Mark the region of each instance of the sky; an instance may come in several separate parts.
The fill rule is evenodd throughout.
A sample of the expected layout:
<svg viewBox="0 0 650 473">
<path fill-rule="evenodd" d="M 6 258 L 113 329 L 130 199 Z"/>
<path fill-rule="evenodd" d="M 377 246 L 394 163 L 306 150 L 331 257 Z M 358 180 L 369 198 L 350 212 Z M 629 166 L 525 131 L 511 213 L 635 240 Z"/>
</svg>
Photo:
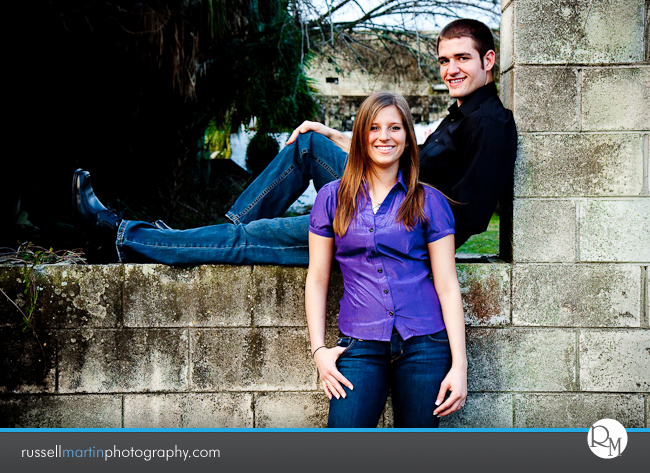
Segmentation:
<svg viewBox="0 0 650 473">
<path fill-rule="evenodd" d="M 423 15 L 405 14 L 385 18 L 381 21 L 386 24 L 398 24 L 405 23 L 411 29 L 416 29 L 422 31 L 433 31 L 438 30 L 454 19 L 440 15 Z M 333 16 L 333 21 L 347 21 L 356 19 L 363 15 L 363 11 L 369 11 L 387 0 L 357 0 L 356 2 L 352 1 L 347 5 L 336 12 Z M 497 15 L 489 15 L 481 14 L 474 9 L 468 8 L 460 10 L 460 14 L 465 17 L 472 18 L 482 21 L 492 28 L 499 28 L 499 21 L 498 17 L 499 9 L 497 5 L 496 10 Z M 327 12 L 327 5 L 336 5 L 342 0 L 311 0 L 311 3 L 322 13 Z M 489 6 L 494 2 L 482 0 L 469 0 Z"/>
</svg>

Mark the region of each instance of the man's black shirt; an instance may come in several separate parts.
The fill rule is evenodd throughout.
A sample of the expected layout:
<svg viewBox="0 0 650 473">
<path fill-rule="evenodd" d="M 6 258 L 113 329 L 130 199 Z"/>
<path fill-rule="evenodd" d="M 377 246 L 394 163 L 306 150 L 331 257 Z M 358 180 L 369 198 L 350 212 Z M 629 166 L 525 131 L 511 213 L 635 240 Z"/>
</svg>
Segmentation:
<svg viewBox="0 0 650 473">
<path fill-rule="evenodd" d="M 449 114 L 420 147 L 420 180 L 432 185 L 459 204 L 452 204 L 456 225 L 455 247 L 461 246 L 471 235 L 480 233 L 486 230 L 493 212 L 506 187 L 511 181 L 513 175 L 517 144 L 517 134 L 512 112 L 504 108 L 497 94 L 495 83 L 491 82 L 464 98 L 460 107 L 455 103 L 449 109 Z"/>
</svg>

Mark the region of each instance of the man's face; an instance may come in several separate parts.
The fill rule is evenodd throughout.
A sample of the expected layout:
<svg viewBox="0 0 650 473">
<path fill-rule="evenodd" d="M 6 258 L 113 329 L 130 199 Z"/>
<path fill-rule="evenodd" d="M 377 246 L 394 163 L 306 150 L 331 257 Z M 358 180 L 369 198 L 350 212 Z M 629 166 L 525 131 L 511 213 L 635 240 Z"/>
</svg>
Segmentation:
<svg viewBox="0 0 650 473">
<path fill-rule="evenodd" d="M 488 51 L 482 61 L 472 39 L 467 37 L 440 40 L 438 52 L 441 76 L 449 90 L 450 96 L 457 99 L 459 106 L 465 97 L 492 80 L 491 70 L 494 65 L 494 51 Z"/>
</svg>

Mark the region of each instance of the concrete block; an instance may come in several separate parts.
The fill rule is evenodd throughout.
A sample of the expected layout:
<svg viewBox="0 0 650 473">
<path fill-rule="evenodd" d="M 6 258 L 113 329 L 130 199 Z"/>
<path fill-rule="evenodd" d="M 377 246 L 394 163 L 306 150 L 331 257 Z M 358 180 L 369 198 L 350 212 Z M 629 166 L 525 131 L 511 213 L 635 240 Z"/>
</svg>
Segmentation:
<svg viewBox="0 0 650 473">
<path fill-rule="evenodd" d="M 571 262 L 575 260 L 576 220 L 574 202 L 566 200 L 515 199 L 513 203 L 513 260 L 517 262 Z"/>
<path fill-rule="evenodd" d="M 499 94 L 505 108 L 512 110 L 514 106 L 514 89 L 513 84 L 515 71 L 511 69 L 511 70 L 501 74 L 501 80 L 499 90 Z"/>
<path fill-rule="evenodd" d="M 0 327 L 0 393 L 54 393 L 56 388 L 56 334 L 51 331 L 38 330 L 35 334 L 30 328 L 24 331 L 17 327 Z"/>
<path fill-rule="evenodd" d="M 529 197 L 596 196 L 637 196 L 643 193 L 643 138 L 636 134 L 555 134 L 551 135 L 523 134 L 520 138 L 520 144 L 515 169 L 514 195 Z"/>
<path fill-rule="evenodd" d="M 508 8 L 503 11 L 501 16 L 499 45 L 500 61 L 499 66 L 501 71 L 506 71 L 513 65 L 515 60 L 514 55 L 514 8 Z"/>
<path fill-rule="evenodd" d="M 124 404 L 124 428 L 253 428 L 252 393 L 221 393 L 195 394 L 186 394 L 125 395 Z"/>
<path fill-rule="evenodd" d="M 143 330 L 123 329 L 121 330 L 85 330 L 81 331 L 65 330 L 59 332 L 59 361 L 58 380 L 59 392 L 86 392 L 97 393 L 175 391 L 186 390 L 188 385 L 188 330 L 171 330 L 157 329 Z"/>
<path fill-rule="evenodd" d="M 593 327 L 639 327 L 641 323 L 641 267 L 633 265 L 607 265 L 601 264 L 559 265 L 518 264 L 513 266 L 513 325 Z"/>
<path fill-rule="evenodd" d="M 37 299 L 34 314 L 34 324 L 39 327 L 73 328 L 78 327 L 115 327 L 122 310 L 122 270 L 120 265 L 40 265 L 32 267 L 11 267 L 4 270 L 0 285 L 7 294 L 21 309 L 26 310 L 29 300 L 24 292 L 28 284 L 27 279 L 37 288 Z M 17 310 L 2 296 L 0 311 L 7 311 L 8 316 L 6 320 L 14 322 L 21 319 Z"/>
<path fill-rule="evenodd" d="M 468 390 L 473 391 L 572 391 L 577 389 L 576 368 L 576 334 L 574 330 L 550 329 L 525 329 L 519 328 L 497 329 L 477 329 L 468 329 L 467 336 L 468 374 Z"/>
<path fill-rule="evenodd" d="M 5 428 L 122 428 L 122 400 L 120 395 L 83 395 L 49 396 L 14 396 L 0 398 L 0 427 Z"/>
<path fill-rule="evenodd" d="M 640 62 L 644 60 L 644 31 L 645 25 L 644 0 L 558 0 L 550 2 L 534 0 L 516 0 L 515 32 L 515 49 L 518 63 L 550 64 L 577 63 L 619 63 Z M 583 24 L 585 28 L 582 36 Z"/>
<path fill-rule="evenodd" d="M 460 285 L 466 324 L 474 326 L 494 326 L 510 324 L 510 266 L 503 264 L 457 264 L 457 272 Z"/>
<path fill-rule="evenodd" d="M 257 395 L 255 402 L 255 427 L 260 428 L 323 428 L 327 426 L 329 402 L 323 391 L 316 393 L 261 393 Z"/>
<path fill-rule="evenodd" d="M 469 393 L 464 408 L 448 416 L 441 418 L 439 428 L 513 428 L 513 394 L 491 393 Z"/>
<path fill-rule="evenodd" d="M 249 294 L 251 266 L 218 266 L 204 265 L 186 269 L 164 265 L 142 265 L 125 265 L 124 304 L 124 326 L 143 327 L 236 326 L 249 326 L 251 320 Z"/>
<path fill-rule="evenodd" d="M 554 67 L 541 67 L 524 66 L 516 68 L 514 72 L 513 111 L 519 132 L 546 131 L 578 131 L 578 85 L 577 72 L 574 68 Z"/>
<path fill-rule="evenodd" d="M 629 392 L 650 392 L 650 329 L 630 330 L 580 330 L 579 341 L 580 389 L 587 391 Z"/>
<path fill-rule="evenodd" d="M 645 198 L 631 200 L 592 200 L 580 202 L 579 221 L 579 257 L 581 261 L 638 262 L 650 262 L 650 199 Z"/>
<path fill-rule="evenodd" d="M 307 272 L 306 268 L 271 266 L 255 266 L 252 275 L 252 303 L 253 325 L 261 327 L 278 326 L 284 326 L 307 327 L 305 308 L 305 283 Z M 334 270 L 331 275 L 327 301 L 327 317 L 326 324 L 331 327 L 337 327 L 340 303 L 344 290 L 342 275 L 340 271 Z"/>
<path fill-rule="evenodd" d="M 514 394 L 515 428 L 588 428 L 600 419 L 607 418 L 618 420 L 625 428 L 642 428 L 644 423 L 644 400 L 642 395 L 626 394 L 607 394 L 578 393 L 574 394 Z"/>
<path fill-rule="evenodd" d="M 257 329 L 217 329 L 191 330 L 191 356 L 192 384 L 193 390 L 204 391 L 317 391 L 317 371 L 311 357 L 309 339 L 307 328 Z"/>
<path fill-rule="evenodd" d="M 25 267 L 21 266 L 5 265 L 0 265 L 0 288 L 5 294 L 0 293 L 0 327 L 17 327 L 21 325 L 23 321 L 23 316 L 20 311 L 21 309 L 24 313 L 27 302 L 24 292 L 26 288 L 24 275 Z"/>
<path fill-rule="evenodd" d="M 601 68 L 585 69 L 582 74 L 581 87 L 581 101 L 582 127 L 583 131 L 618 130 L 650 130 L 650 73 L 650 66 L 637 67 Z"/>
<path fill-rule="evenodd" d="M 252 276 L 252 301 L 253 324 L 257 326 L 306 326 L 305 305 L 304 298 L 307 269 L 301 268 L 274 266 L 254 266 Z"/>
</svg>

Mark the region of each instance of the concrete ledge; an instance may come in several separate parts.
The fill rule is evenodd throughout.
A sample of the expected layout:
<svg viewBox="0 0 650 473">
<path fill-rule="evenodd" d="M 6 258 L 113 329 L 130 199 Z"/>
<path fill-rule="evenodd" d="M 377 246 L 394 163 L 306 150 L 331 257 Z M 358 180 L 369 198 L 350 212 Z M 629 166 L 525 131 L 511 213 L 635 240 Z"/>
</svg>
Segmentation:
<svg viewBox="0 0 650 473">
<path fill-rule="evenodd" d="M 204 266 L 183 269 L 159 265 L 33 267 L 39 287 L 34 323 L 46 357 L 30 331 L 22 332 L 18 312 L 10 303 L 1 304 L 0 340 L 3 359 L 0 374 L 0 416 L 9 427 L 325 427 L 328 405 L 311 358 L 304 309 L 305 268 Z M 503 427 L 544 425 L 545 396 L 573 392 L 591 413 L 585 419 L 600 415 L 605 397 L 589 397 L 601 392 L 631 408 L 630 423 L 638 422 L 638 402 L 648 392 L 647 331 L 643 329 L 643 268 L 633 264 L 616 265 L 510 264 L 492 261 L 457 263 L 466 318 L 470 393 L 465 409 L 443 420 L 442 427 Z M 0 287 L 25 308 L 23 267 L 0 267 Z M 340 273 L 334 273 L 328 309 L 328 345 L 336 343 L 336 310 L 343 288 Z M 559 409 L 551 425 L 578 425 L 573 411 Z M 388 403 L 378 426 L 393 427 L 392 406 Z"/>
</svg>

